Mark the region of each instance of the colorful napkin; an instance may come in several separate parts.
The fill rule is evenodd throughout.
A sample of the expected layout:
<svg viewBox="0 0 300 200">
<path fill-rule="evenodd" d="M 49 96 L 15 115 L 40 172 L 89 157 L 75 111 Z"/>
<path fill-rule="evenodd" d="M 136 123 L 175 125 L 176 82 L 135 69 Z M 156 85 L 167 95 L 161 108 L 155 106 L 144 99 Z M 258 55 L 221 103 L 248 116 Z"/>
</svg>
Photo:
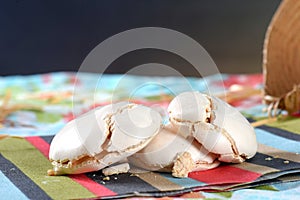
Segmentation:
<svg viewBox="0 0 300 200">
<path fill-rule="evenodd" d="M 79 74 L 71 73 L 54 73 L 48 74 L 19 77 L 10 76 L 0 78 L 0 93 L 4 97 L 8 90 L 12 94 L 8 107 L 19 104 L 34 105 L 37 109 L 16 111 L 1 122 L 0 136 L 9 135 L 0 140 L 0 195 L 5 199 L 74 199 L 103 197 L 101 198 L 115 198 L 137 196 L 152 196 L 156 197 L 181 195 L 188 192 L 203 191 L 204 196 L 211 197 L 213 192 L 236 191 L 232 194 L 237 194 L 247 188 L 256 188 L 264 186 L 273 187 L 274 184 L 297 183 L 300 179 L 300 118 L 296 116 L 281 119 L 275 122 L 270 122 L 255 129 L 259 145 L 258 151 L 254 158 L 240 164 L 223 164 L 219 167 L 211 170 L 190 173 L 188 178 L 181 179 L 172 177 L 170 174 L 153 172 L 135 174 L 129 173 L 109 176 L 109 180 L 100 172 L 95 172 L 77 175 L 49 177 L 46 171 L 52 167 L 48 159 L 49 145 L 55 133 L 68 121 L 80 114 L 96 106 L 100 106 L 116 100 L 127 100 L 151 106 L 161 107 L 162 113 L 174 95 L 180 92 L 191 89 L 218 94 L 228 90 L 230 86 L 237 84 L 254 88 L 261 88 L 261 75 L 217 75 L 201 79 L 197 78 L 157 77 L 141 77 L 116 75 Z M 252 122 L 266 118 L 266 114 L 262 112 L 263 107 L 259 94 L 252 97 L 231 102 L 235 106 Z"/>
</svg>

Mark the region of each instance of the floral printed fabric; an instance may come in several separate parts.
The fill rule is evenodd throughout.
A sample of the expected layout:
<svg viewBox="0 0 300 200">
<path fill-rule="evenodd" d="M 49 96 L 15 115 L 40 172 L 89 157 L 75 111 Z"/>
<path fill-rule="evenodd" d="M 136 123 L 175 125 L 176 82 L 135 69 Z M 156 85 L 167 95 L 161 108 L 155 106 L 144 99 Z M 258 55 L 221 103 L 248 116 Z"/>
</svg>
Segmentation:
<svg viewBox="0 0 300 200">
<path fill-rule="evenodd" d="M 257 138 L 261 145 L 258 154 L 248 162 L 242 165 L 225 165 L 211 171 L 196 173 L 191 173 L 187 179 L 175 179 L 167 174 L 156 174 L 161 181 L 170 183 L 167 187 L 159 184 L 145 175 L 139 178 L 124 174 L 117 177 L 118 181 L 103 182 L 101 172 L 66 177 L 47 177 L 45 172 L 51 166 L 47 159 L 49 143 L 54 135 L 69 121 L 75 117 L 95 107 L 118 101 L 129 101 L 155 107 L 160 110 L 167 120 L 166 108 L 173 97 L 181 92 L 195 90 L 223 97 L 225 93 L 241 86 L 245 91 L 250 88 L 257 91 L 262 88 L 262 74 L 248 75 L 215 75 L 203 78 L 159 77 L 146 77 L 126 75 L 105 75 L 85 73 L 68 73 L 63 72 L 46 74 L 25 76 L 9 76 L 0 78 L 0 96 L 2 100 L 0 104 L 3 112 L 9 108 L 21 107 L 4 118 L 0 122 L 0 135 L 21 136 L 26 138 L 10 137 L 0 140 L 0 195 L 10 199 L 71 198 L 91 198 L 99 196 L 129 196 L 137 192 L 155 196 L 168 195 L 180 195 L 187 192 L 201 190 L 200 197 L 227 199 L 245 199 L 262 198 L 295 199 L 300 193 L 299 181 L 300 161 L 300 136 L 299 119 L 296 115 L 263 125 L 256 128 Z M 236 107 L 251 121 L 260 120 L 266 118 L 266 113 L 262 111 L 264 107 L 261 102 L 261 95 L 256 92 L 243 98 L 226 99 Z M 221 190 L 227 192 L 217 193 L 209 193 L 204 191 L 208 190 L 212 191 Z M 64 191 L 59 187 L 64 184 Z M 254 167 L 252 166 L 263 166 L 264 168 Z"/>
</svg>

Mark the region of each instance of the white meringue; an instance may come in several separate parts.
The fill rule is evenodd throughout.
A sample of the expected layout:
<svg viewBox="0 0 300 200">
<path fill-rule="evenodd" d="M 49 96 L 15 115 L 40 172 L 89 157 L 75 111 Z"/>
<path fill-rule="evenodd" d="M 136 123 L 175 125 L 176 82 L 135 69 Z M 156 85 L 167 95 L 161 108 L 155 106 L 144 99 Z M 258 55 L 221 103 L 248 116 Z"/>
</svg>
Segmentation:
<svg viewBox="0 0 300 200">
<path fill-rule="evenodd" d="M 188 136 L 192 136 L 208 150 L 208 151 L 219 155 L 219 160 L 225 162 L 239 163 L 254 156 L 257 150 L 257 142 L 255 133 L 253 128 L 243 115 L 235 108 L 234 108 L 225 102 L 215 97 L 206 95 L 199 92 L 184 92 L 174 98 L 169 105 L 168 110 L 170 122 L 178 129 L 180 133 L 186 137 Z"/>
<path fill-rule="evenodd" d="M 176 134 L 176 130 L 170 125 L 167 125 L 157 134 L 145 148 L 129 157 L 128 158 L 129 163 L 141 168 L 151 171 L 173 172 L 173 176 L 180 177 L 186 177 L 189 172 L 193 171 L 197 171 L 210 169 L 218 166 L 220 162 L 216 161 L 217 155 L 209 152 L 204 148 L 195 140 L 191 137 L 185 138 L 178 134 Z M 180 163 L 180 167 L 178 167 Z"/>
<path fill-rule="evenodd" d="M 87 113 L 69 122 L 60 132 L 56 134 L 50 146 L 49 158 L 53 166 L 53 170 L 48 171 L 49 175 L 71 174 L 75 174 L 99 170 L 107 166 L 117 162 L 131 155 L 145 147 L 150 141 L 160 130 L 162 118 L 158 112 L 148 107 L 131 103 L 121 102 L 94 109 Z"/>
</svg>

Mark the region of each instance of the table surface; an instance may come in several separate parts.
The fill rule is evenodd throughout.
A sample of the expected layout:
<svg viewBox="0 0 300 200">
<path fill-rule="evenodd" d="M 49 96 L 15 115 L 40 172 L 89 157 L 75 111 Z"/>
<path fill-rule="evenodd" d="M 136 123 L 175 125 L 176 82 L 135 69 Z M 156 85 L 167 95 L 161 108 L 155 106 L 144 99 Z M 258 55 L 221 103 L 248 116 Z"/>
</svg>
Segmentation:
<svg viewBox="0 0 300 200">
<path fill-rule="evenodd" d="M 101 172 L 89 173 L 75 176 L 47 177 L 46 172 L 51 166 L 48 157 L 49 145 L 53 136 L 69 121 L 94 107 L 104 105 L 112 101 L 127 100 L 161 109 L 163 115 L 170 100 L 176 95 L 184 91 L 195 90 L 219 96 L 225 93 L 235 84 L 246 88 L 259 89 L 263 87 L 261 74 L 247 75 L 237 75 L 219 74 L 203 78 L 161 77 L 150 77 L 119 75 L 105 75 L 86 73 L 59 73 L 41 74 L 26 76 L 14 76 L 0 77 L 0 96 L 4 104 L 6 95 L 10 93 L 10 98 L 6 107 L 22 106 L 22 108 L 10 114 L 1 122 L 0 135 L 21 136 L 21 137 L 7 137 L 0 140 L 0 196 L 12 199 L 72 198 L 117 197 L 130 197 L 134 194 L 149 195 L 157 197 L 175 195 L 179 197 L 187 197 L 194 196 L 206 198 L 229 199 L 264 199 L 268 198 L 277 199 L 295 199 L 300 197 L 300 137 L 299 116 L 282 117 L 276 121 L 271 121 L 255 128 L 259 147 L 258 152 L 255 157 L 242 164 L 225 164 L 215 169 L 202 172 L 192 172 L 187 179 L 176 179 L 167 174 L 153 172 L 135 176 L 129 173 L 111 177 L 110 181 L 104 181 Z M 262 109 L 266 106 L 261 103 L 261 95 L 257 94 L 241 99 L 234 99 L 229 102 L 244 114 L 250 121 L 257 121 L 267 119 L 267 115 Z"/>
</svg>

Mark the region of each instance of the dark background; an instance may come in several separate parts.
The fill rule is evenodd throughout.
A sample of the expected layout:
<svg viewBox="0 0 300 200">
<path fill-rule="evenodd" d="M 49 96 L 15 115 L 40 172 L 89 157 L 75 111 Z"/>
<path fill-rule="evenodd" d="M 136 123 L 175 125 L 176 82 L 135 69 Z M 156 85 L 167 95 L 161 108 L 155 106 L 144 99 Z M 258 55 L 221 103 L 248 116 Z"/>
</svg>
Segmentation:
<svg viewBox="0 0 300 200">
<path fill-rule="evenodd" d="M 170 28 L 181 32 L 198 41 L 209 53 L 216 63 L 220 71 L 224 73 L 254 73 L 261 72 L 261 66 L 263 42 L 266 30 L 271 18 L 281 0 L 180 0 L 107 0 L 103 1 L 97 0 L 48 1 L 26 0 L 11 1 L 0 1 L 0 75 L 43 73 L 53 71 L 76 71 L 85 57 L 94 47 L 107 38 L 122 31 L 133 28 L 150 26 Z M 143 63 L 154 62 L 166 64 L 177 69 L 185 75 L 196 76 L 191 66 L 184 60 L 174 55 L 156 50 L 139 50 L 122 56 L 109 66 L 105 73 L 124 73 L 132 67 Z"/>
</svg>

